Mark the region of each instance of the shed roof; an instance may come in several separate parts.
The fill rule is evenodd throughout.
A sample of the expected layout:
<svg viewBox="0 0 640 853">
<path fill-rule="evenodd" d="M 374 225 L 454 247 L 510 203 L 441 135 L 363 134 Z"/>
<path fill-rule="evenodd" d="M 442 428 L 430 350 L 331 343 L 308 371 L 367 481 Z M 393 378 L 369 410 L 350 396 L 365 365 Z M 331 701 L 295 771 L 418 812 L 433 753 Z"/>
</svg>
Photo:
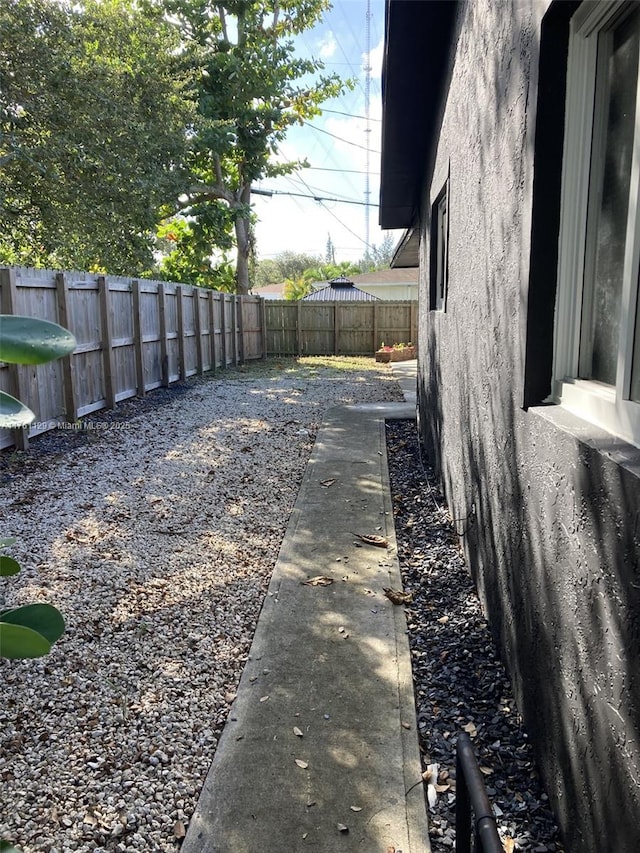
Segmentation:
<svg viewBox="0 0 640 853">
<path fill-rule="evenodd" d="M 327 285 L 318 289 L 304 297 L 304 301 L 379 301 L 378 297 L 361 290 L 355 286 L 353 282 L 343 276 L 330 280 Z"/>
</svg>

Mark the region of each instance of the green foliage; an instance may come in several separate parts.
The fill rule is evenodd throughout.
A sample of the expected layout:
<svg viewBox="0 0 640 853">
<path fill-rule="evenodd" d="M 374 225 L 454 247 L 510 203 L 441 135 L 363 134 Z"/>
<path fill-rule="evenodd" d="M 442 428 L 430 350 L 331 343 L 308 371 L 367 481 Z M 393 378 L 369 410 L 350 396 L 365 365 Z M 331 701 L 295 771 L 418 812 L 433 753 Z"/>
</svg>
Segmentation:
<svg viewBox="0 0 640 853">
<path fill-rule="evenodd" d="M 48 321 L 19 316 L 0 315 L 0 360 L 11 363 L 35 365 L 44 363 L 71 353 L 76 345 L 75 338 L 66 329 Z M 38 657 L 48 653 L 52 644 L 64 633 L 64 619 L 57 609 L 47 604 L 32 604 L 0 611 L 0 657 L 13 659 Z M 4 392 L 0 392 L 0 427 L 27 426 L 36 416 L 19 401 Z M 19 574 L 20 566 L 16 560 L 5 554 L 0 554 L 0 577 L 10 577 Z M 16 541 L 11 537 L 2 537 L 0 541 L 0 550 L 9 547 Z M 0 849 L 10 849 L 6 842 L 2 842 L 5 846 Z"/>
<path fill-rule="evenodd" d="M 306 281 L 310 283 L 317 282 L 326 282 L 338 277 L 347 277 L 360 274 L 360 268 L 356 265 L 346 261 L 338 264 L 326 264 L 313 267 L 305 270 L 302 277 Z"/>
<path fill-rule="evenodd" d="M 301 277 L 307 268 L 316 267 L 322 264 L 321 258 L 301 253 L 297 253 L 289 251 L 285 251 L 276 255 L 275 259 L 282 271 L 282 278 L 278 279 L 281 281 L 286 278 L 296 278 Z"/>
<path fill-rule="evenodd" d="M 223 227 L 224 210 L 213 204 L 208 212 L 209 218 L 215 212 L 222 214 L 221 218 L 209 223 L 205 217 L 197 221 L 188 221 L 182 217 L 175 217 L 163 223 L 158 230 L 158 245 L 164 253 L 156 269 L 151 275 L 156 278 L 229 292 L 235 292 L 235 271 L 232 263 L 224 255 L 218 263 L 214 264 L 212 254 L 221 241 L 220 234 Z M 231 248 L 231 240 L 227 232 L 224 248 Z"/>
<path fill-rule="evenodd" d="M 184 94 L 185 79 L 178 70 L 178 34 L 166 21 L 161 4 L 128 0 L 87 0 L 76 5 L 54 0 L 3 0 L 0 11 L 0 262 L 60 268 L 107 269 L 113 273 L 136 273 L 152 265 L 153 236 L 162 205 L 174 207 L 185 186 L 182 166 L 187 145 L 186 129 L 194 109 Z"/>
<path fill-rule="evenodd" d="M 290 300 L 298 300 L 303 298 L 311 292 L 313 288 L 311 282 L 299 277 L 298 279 L 288 279 L 285 281 L 284 292 L 285 299 Z"/>
<path fill-rule="evenodd" d="M 323 67 L 321 61 L 300 59 L 295 56 L 292 37 L 313 26 L 328 7 L 328 0 L 173 0 L 171 7 L 185 39 L 185 57 L 194 72 L 193 96 L 198 113 L 191 142 L 190 171 L 193 179 L 183 212 L 198 219 L 196 207 L 221 201 L 229 208 L 234 224 L 237 247 L 237 292 L 246 293 L 249 288 L 249 260 L 253 247 L 250 201 L 251 183 L 261 178 L 290 173 L 300 165 L 294 162 L 278 163 L 273 158 L 290 127 L 318 114 L 323 101 L 340 93 L 345 86 L 335 75 L 317 76 Z"/>
</svg>

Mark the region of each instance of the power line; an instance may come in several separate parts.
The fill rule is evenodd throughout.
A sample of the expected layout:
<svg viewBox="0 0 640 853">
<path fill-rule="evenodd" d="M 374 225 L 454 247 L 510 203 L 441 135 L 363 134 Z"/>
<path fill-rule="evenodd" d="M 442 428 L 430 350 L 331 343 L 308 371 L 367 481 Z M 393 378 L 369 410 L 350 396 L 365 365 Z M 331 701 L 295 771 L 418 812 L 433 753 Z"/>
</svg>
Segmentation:
<svg viewBox="0 0 640 853">
<path fill-rule="evenodd" d="M 325 167 L 319 167 L 307 166 L 304 171 L 325 171 L 343 173 L 366 175 L 368 173 L 363 170 L 337 169 Z M 373 172 L 369 173 L 375 176 L 379 176 L 381 174 L 377 172 Z"/>
<path fill-rule="evenodd" d="M 362 206 L 378 207 L 379 205 L 355 200 L 335 198 L 312 194 L 305 194 L 288 191 L 257 188 L 252 187 L 250 192 L 254 195 L 260 195 L 270 197 L 277 195 L 283 195 L 302 198 L 308 198 L 320 203 L 326 201 L 336 203 L 352 204 Z"/>
<path fill-rule="evenodd" d="M 304 122 L 305 126 L 307 126 L 321 133 L 328 135 L 337 140 L 352 146 L 357 147 L 366 151 L 370 151 L 370 153 L 381 154 L 381 152 L 376 150 L 368 149 L 367 146 L 361 145 L 357 143 L 352 142 L 327 131 L 318 127 L 314 125 L 309 122 Z"/>
<path fill-rule="evenodd" d="M 330 113 L 360 119 L 367 120 L 367 116 L 358 115 L 350 113 L 334 110 L 323 108 L 321 108 L 323 113 Z M 369 121 L 381 122 L 383 120 L 369 117 Z"/>
</svg>

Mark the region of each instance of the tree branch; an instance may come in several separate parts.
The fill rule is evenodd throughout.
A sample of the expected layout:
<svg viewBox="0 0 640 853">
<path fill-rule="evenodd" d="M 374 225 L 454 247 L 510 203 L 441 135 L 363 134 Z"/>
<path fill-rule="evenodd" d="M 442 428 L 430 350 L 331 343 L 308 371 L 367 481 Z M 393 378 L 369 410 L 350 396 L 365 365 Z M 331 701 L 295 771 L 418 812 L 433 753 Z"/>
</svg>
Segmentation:
<svg viewBox="0 0 640 853">
<path fill-rule="evenodd" d="M 222 5 L 218 5 L 218 13 L 219 13 L 223 36 L 225 41 L 229 43 L 228 33 L 226 24 L 226 20 L 224 8 Z"/>
</svg>

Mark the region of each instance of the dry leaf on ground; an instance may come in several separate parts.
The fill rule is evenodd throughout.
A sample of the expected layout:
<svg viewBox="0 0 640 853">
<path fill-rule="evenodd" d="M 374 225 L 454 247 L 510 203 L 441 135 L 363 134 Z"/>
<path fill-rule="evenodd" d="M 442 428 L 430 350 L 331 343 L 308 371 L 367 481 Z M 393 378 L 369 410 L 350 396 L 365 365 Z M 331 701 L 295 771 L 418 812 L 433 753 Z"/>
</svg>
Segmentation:
<svg viewBox="0 0 640 853">
<path fill-rule="evenodd" d="M 334 581 L 334 579 L 328 576 L 324 576 L 320 575 L 311 578 L 305 581 L 301 582 L 302 585 L 319 586 L 326 586 L 331 585 Z"/>
<path fill-rule="evenodd" d="M 380 535 L 374 534 L 362 534 L 354 533 L 354 535 L 361 541 L 367 544 L 373 545 L 377 547 L 381 547 L 386 548 L 388 545 L 388 541 L 386 537 Z"/>
<path fill-rule="evenodd" d="M 303 737 L 304 735 L 300 728 L 296 726 L 294 726 L 293 731 L 294 735 L 298 736 L 299 737 Z"/>
<path fill-rule="evenodd" d="M 326 488 L 330 487 L 331 486 L 336 482 L 336 478 L 332 478 L 321 481 L 320 480 L 320 485 Z"/>
<path fill-rule="evenodd" d="M 308 766 L 308 762 L 305 761 L 300 759 L 295 759 L 295 761 L 296 765 L 302 769 L 307 769 L 309 765 Z"/>
<path fill-rule="evenodd" d="M 180 839 L 185 838 L 186 834 L 186 829 L 184 824 L 181 820 L 177 820 L 174 825 L 173 831 L 175 838 Z"/>
<path fill-rule="evenodd" d="M 412 593 L 407 593 L 403 591 L 390 588 L 383 588 L 385 596 L 395 605 L 400 605 L 410 603 L 413 599 Z"/>
</svg>

